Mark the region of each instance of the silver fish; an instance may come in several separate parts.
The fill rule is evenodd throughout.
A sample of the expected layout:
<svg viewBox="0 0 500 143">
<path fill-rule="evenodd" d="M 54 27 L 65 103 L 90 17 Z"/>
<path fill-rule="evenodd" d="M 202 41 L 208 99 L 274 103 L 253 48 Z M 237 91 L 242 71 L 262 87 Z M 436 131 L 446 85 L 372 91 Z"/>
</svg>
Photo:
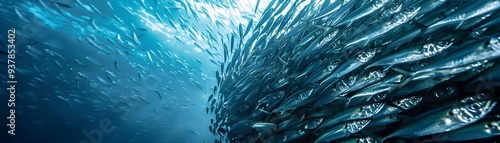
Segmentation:
<svg viewBox="0 0 500 143">
<path fill-rule="evenodd" d="M 500 135 L 500 121 L 497 117 L 496 119 L 491 119 L 483 121 L 481 121 L 471 124 L 459 129 L 446 132 L 440 134 L 433 138 L 431 139 L 434 141 L 448 140 L 449 141 L 463 141 L 477 139 L 486 138 Z"/>
<path fill-rule="evenodd" d="M 456 103 L 450 108 L 443 106 L 444 109 L 436 109 L 420 115 L 424 117 L 420 119 L 407 125 L 385 137 L 384 140 L 389 138 L 398 136 L 407 137 L 415 137 L 427 135 L 449 131 L 457 129 L 473 123 L 482 118 L 491 111 L 496 104 L 496 102 L 491 100 L 476 101 L 471 103 L 463 103 L 467 102 L 467 98 Z"/>
<path fill-rule="evenodd" d="M 375 104 L 364 105 L 366 106 L 354 107 L 350 108 L 343 111 L 327 119 L 322 123 L 315 129 L 317 130 L 331 126 L 344 121 L 355 120 L 369 118 L 374 115 L 380 112 L 382 108 L 383 108 L 385 104 L 383 103 L 373 103 Z"/>
<path fill-rule="evenodd" d="M 314 143 L 325 143 L 329 142 L 333 140 L 339 139 L 343 137 L 349 136 L 350 134 L 355 133 L 361 130 L 365 127 L 370 123 L 370 120 L 356 120 L 358 121 L 353 121 L 343 124 L 336 126 L 327 130 L 328 131 L 324 133 L 318 137 L 319 138 L 315 140 Z"/>
<path fill-rule="evenodd" d="M 435 71 L 440 71 L 444 73 L 449 75 L 455 73 L 453 69 L 459 67 L 461 67 L 473 64 L 477 62 L 493 59 L 500 56 L 500 37 L 496 37 L 492 38 L 487 38 L 487 40 L 481 40 L 465 46 L 465 49 L 457 50 L 449 54 L 451 56 L 440 57 L 440 61 L 435 62 L 432 64 L 425 66 L 424 68 L 414 72 L 409 73 L 397 68 L 394 69 L 407 75 L 411 77 L 411 80 L 424 79 L 434 77 L 437 72 Z"/>
</svg>

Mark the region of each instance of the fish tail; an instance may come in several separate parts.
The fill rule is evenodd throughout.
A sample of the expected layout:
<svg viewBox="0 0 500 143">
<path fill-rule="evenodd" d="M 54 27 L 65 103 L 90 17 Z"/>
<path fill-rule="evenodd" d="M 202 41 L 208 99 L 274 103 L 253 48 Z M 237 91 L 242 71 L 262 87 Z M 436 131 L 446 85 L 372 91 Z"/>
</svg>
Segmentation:
<svg viewBox="0 0 500 143">
<path fill-rule="evenodd" d="M 390 68 L 397 72 L 403 74 L 403 76 L 405 76 L 404 80 L 399 84 L 398 88 L 400 88 L 404 86 L 410 82 L 413 76 L 413 74 L 408 71 L 398 68 Z M 394 90 L 393 88 L 391 91 Z"/>
<path fill-rule="evenodd" d="M 408 84 L 411 80 L 411 78 L 409 77 L 407 78 L 406 78 L 399 84 L 398 89 L 399 87 L 400 88 Z M 393 89 L 392 89 L 388 92 L 391 92 L 396 89 L 398 88 L 395 88 Z"/>
<path fill-rule="evenodd" d="M 350 104 L 350 100 L 348 100 L 344 106 L 343 109 L 347 109 L 348 108 Z"/>
</svg>

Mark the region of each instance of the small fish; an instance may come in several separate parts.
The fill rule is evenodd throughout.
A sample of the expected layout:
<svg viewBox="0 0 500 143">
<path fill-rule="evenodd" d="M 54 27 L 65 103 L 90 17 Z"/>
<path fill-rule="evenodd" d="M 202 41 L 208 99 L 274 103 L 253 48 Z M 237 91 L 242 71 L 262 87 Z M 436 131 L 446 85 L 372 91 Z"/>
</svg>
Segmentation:
<svg viewBox="0 0 500 143">
<path fill-rule="evenodd" d="M 149 57 L 150 62 L 153 62 L 150 52 L 151 51 L 147 51 L 148 59 Z"/>
<path fill-rule="evenodd" d="M 118 60 L 115 60 L 114 65 L 117 70 L 120 71 L 120 68 L 118 64 Z"/>
<path fill-rule="evenodd" d="M 68 4 L 63 3 L 56 1 L 49 1 L 56 5 L 61 6 L 59 7 L 69 8 L 73 8 Z"/>
<path fill-rule="evenodd" d="M 453 73 L 454 68 L 462 67 L 473 64 L 477 62 L 493 59 L 500 56 L 500 38 L 488 38 L 480 40 L 476 41 L 473 43 L 465 45 L 464 48 L 460 48 L 460 50 L 456 50 L 447 54 L 447 56 L 440 57 L 439 56 L 440 60 L 426 66 L 425 67 L 414 72 L 408 72 L 404 70 L 397 68 L 392 68 L 395 70 L 408 76 L 410 76 L 409 80 L 413 80 L 431 78 L 441 74 L 437 74 L 441 72 L 446 74 L 444 75 L 451 75 L 445 73 Z"/>
<path fill-rule="evenodd" d="M 369 124 L 371 120 L 356 120 L 358 121 L 353 121 L 330 128 L 325 131 L 328 131 L 324 133 L 319 136 L 314 142 L 315 143 L 327 143 L 334 140 L 349 136 L 349 135 L 357 132 L 361 130 Z"/>
<path fill-rule="evenodd" d="M 391 52 L 390 56 L 387 56 L 375 62 L 371 63 L 368 67 L 379 66 L 385 65 L 386 66 L 392 66 L 398 64 L 412 62 L 429 58 L 438 54 L 439 54 L 449 48 L 454 43 L 450 40 L 441 40 L 437 42 L 434 42 L 419 46 L 406 48 L 398 50 L 401 52 Z"/>
<path fill-rule="evenodd" d="M 331 126 L 341 122 L 346 121 L 356 120 L 369 118 L 374 115 L 375 115 L 381 111 L 385 104 L 383 103 L 373 103 L 375 104 L 371 104 L 358 107 L 353 107 L 345 110 L 335 115 L 330 118 L 326 119 L 325 120 L 316 130 L 317 130 Z"/>
<path fill-rule="evenodd" d="M 100 66 L 103 67 L 103 65 L 97 60 L 91 57 L 87 57 L 89 56 L 85 57 L 85 59 L 94 65 Z"/>
<path fill-rule="evenodd" d="M 102 16 L 103 17 L 105 17 L 100 10 L 95 7 L 94 5 L 90 5 L 90 7 L 92 10 L 93 11 Z"/>
<path fill-rule="evenodd" d="M 260 2 L 260 0 L 257 0 L 256 5 L 254 11 L 254 13 L 256 13 L 258 9 Z"/>
<path fill-rule="evenodd" d="M 107 0 L 107 4 L 111 11 L 115 11 L 110 2 L 108 1 Z"/>
<path fill-rule="evenodd" d="M 162 97 L 159 91 L 155 89 L 154 90 L 154 91 L 158 96 L 161 100 L 162 98 Z"/>
<path fill-rule="evenodd" d="M 491 111 L 496 104 L 496 102 L 489 100 L 482 100 L 472 101 L 472 103 L 464 103 L 471 98 L 467 98 L 453 104 L 451 108 L 448 106 L 443 106 L 440 108 L 435 109 L 426 113 L 421 114 L 420 117 L 415 117 L 417 120 L 404 126 L 400 129 L 392 133 L 383 139 L 384 140 L 389 138 L 398 136 L 403 137 L 415 137 L 439 133 L 457 129 L 473 123 L 482 118 Z M 472 97 L 476 98 L 481 98 L 482 94 L 476 95 Z"/>
<path fill-rule="evenodd" d="M 415 106 L 422 101 L 423 97 L 421 96 L 413 96 L 411 97 L 398 100 L 392 103 L 394 105 L 388 105 L 384 106 L 378 114 L 372 116 L 371 118 L 378 118 L 391 115 L 397 114 L 414 107 Z M 395 106 L 397 107 L 394 107 Z"/>
<path fill-rule="evenodd" d="M 137 46 L 141 46 L 141 42 L 139 41 L 138 37 L 134 31 L 133 34 L 133 39 L 135 43 Z"/>
<path fill-rule="evenodd" d="M 500 121 L 497 117 L 496 119 L 488 119 L 483 121 L 479 121 L 475 123 L 471 124 L 459 129 L 450 131 L 435 135 L 436 137 L 431 140 L 436 141 L 463 141 L 477 139 L 486 138 L 500 135 Z"/>
</svg>

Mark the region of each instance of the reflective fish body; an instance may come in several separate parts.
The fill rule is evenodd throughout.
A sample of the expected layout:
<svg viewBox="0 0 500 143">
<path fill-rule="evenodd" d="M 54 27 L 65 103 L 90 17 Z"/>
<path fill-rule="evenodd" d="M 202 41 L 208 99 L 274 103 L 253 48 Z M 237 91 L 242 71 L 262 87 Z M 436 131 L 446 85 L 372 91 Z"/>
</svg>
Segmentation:
<svg viewBox="0 0 500 143">
<path fill-rule="evenodd" d="M 391 52 L 390 56 L 385 57 L 375 62 L 370 64 L 368 67 L 377 66 L 392 66 L 398 64 L 412 62 L 424 59 L 431 57 L 440 53 L 444 50 L 450 47 L 453 43 L 454 42 L 444 40 L 442 41 L 429 43 L 421 46 L 406 48 L 398 51 L 401 51 L 397 53 L 395 53 Z"/>
<path fill-rule="evenodd" d="M 446 109 L 436 109 L 432 111 L 427 112 L 429 115 L 422 118 L 406 125 L 402 128 L 396 131 L 384 138 L 385 139 L 398 136 L 409 137 L 415 137 L 427 135 L 449 131 L 457 129 L 475 122 L 483 117 L 491 111 L 496 104 L 497 103 L 491 100 L 475 101 L 468 101 L 464 99 L 454 105 L 450 108 L 444 107 Z M 480 95 L 476 95 L 479 97 Z"/>
<path fill-rule="evenodd" d="M 329 127 L 330 126 L 334 125 L 343 121 L 347 121 L 354 120 L 369 118 L 374 115 L 380 112 L 380 111 L 384 106 L 386 104 L 380 103 L 373 103 L 375 104 L 371 104 L 359 107 L 355 107 L 348 109 L 344 110 L 344 111 L 332 116 L 332 117 L 327 119 L 316 128 L 316 130 L 320 130 L 320 129 Z"/>
<path fill-rule="evenodd" d="M 324 133 L 318 137 L 319 138 L 314 141 L 316 143 L 326 143 L 330 141 L 339 139 L 343 137 L 345 137 L 353 133 L 355 133 L 363 129 L 368 123 L 369 125 L 370 120 L 357 120 L 359 121 L 354 121 L 339 125 L 332 128 L 327 129 L 327 132 Z"/>
<path fill-rule="evenodd" d="M 351 38 L 352 40 L 346 43 L 344 49 L 349 49 L 353 48 L 357 46 L 365 46 L 373 39 L 377 38 L 399 26 L 411 20 L 417 13 L 420 9 L 420 7 L 411 7 L 404 11 L 395 15 L 393 19 L 392 19 L 386 23 L 381 25 L 377 25 L 367 30 L 367 34 L 363 33 Z"/>
<path fill-rule="evenodd" d="M 386 70 L 373 70 L 375 71 L 365 72 L 365 75 L 363 75 L 359 78 L 358 79 L 350 88 L 343 92 L 350 92 L 358 90 L 367 86 L 370 84 L 371 84 L 378 81 L 384 77 L 385 77 L 388 71 Z"/>
<path fill-rule="evenodd" d="M 332 91 L 330 92 L 328 92 L 319 96 L 317 101 L 314 104 L 313 108 L 316 108 L 321 107 L 335 100 L 337 97 L 345 95 L 344 92 L 349 89 L 349 87 L 353 85 L 354 84 L 356 80 L 356 76 L 349 76 L 351 77 L 347 77 L 347 79 L 344 79 L 340 81 L 335 84 Z"/>
<path fill-rule="evenodd" d="M 464 141 L 476 139 L 486 138 L 500 135 L 500 121 L 497 117 L 496 119 L 488 119 L 483 121 L 479 121 L 475 123 L 471 124 L 459 129 L 439 134 L 439 138 L 433 138 L 432 140 L 436 141 L 440 140 L 457 141 Z"/>
<path fill-rule="evenodd" d="M 287 99 L 286 99 L 284 103 L 275 109 L 273 112 L 277 112 L 286 110 L 288 109 L 297 107 L 301 105 L 306 104 L 312 99 L 309 99 L 314 97 L 311 97 L 315 91 L 312 89 L 307 89 L 304 91 L 300 91 L 293 95 Z"/>
<path fill-rule="evenodd" d="M 475 2 L 447 17 L 439 21 L 434 24 L 429 26 L 428 30 L 425 32 L 428 33 L 432 32 L 436 29 L 439 29 L 439 27 L 447 26 L 451 26 L 457 28 L 461 26 L 466 20 L 489 13 L 493 12 L 499 9 L 500 7 L 500 2 L 496 0 L 487 0 L 489 1 Z"/>
<path fill-rule="evenodd" d="M 423 68 L 411 73 L 405 73 L 410 76 L 411 76 L 411 80 L 424 79 L 431 78 L 436 76 L 436 74 L 443 75 L 452 75 L 456 73 L 461 73 L 457 71 L 464 71 L 455 69 L 466 66 L 479 62 L 496 58 L 500 56 L 500 46 L 499 37 L 494 37 L 492 38 L 487 38 L 483 40 L 477 41 L 471 44 L 466 45 L 463 49 L 457 50 L 450 54 L 450 56 L 441 57 L 442 62 L 438 61 L 428 65 Z M 398 69 L 395 70 L 401 71 L 405 71 Z"/>
<path fill-rule="evenodd" d="M 356 54 L 356 57 L 347 61 L 343 64 L 340 66 L 325 79 L 319 84 L 328 84 L 334 82 L 335 82 L 339 79 L 365 64 L 376 55 L 377 51 L 376 47 L 372 49 L 368 49 L 360 52 Z"/>
<path fill-rule="evenodd" d="M 397 114 L 404 111 L 405 110 L 407 110 L 415 106 L 422 101 L 423 97 L 421 96 L 411 96 L 413 97 L 406 98 L 396 101 L 393 104 L 395 105 L 388 105 L 384 106 L 379 113 L 372 116 L 371 118 L 377 118 L 392 115 Z M 396 106 L 398 107 L 393 107 Z"/>
<path fill-rule="evenodd" d="M 398 87 L 397 85 L 401 82 L 404 76 L 401 74 L 397 74 L 395 75 L 391 75 L 386 77 L 386 78 L 379 82 L 373 84 L 365 88 L 358 91 L 351 95 L 345 96 L 348 98 L 343 100 L 347 101 L 346 102 L 345 106 L 350 106 L 369 103 L 374 101 L 378 102 L 386 98 L 386 95 L 391 91 L 392 91 Z M 379 98 L 380 96 L 380 99 L 376 99 Z"/>
</svg>

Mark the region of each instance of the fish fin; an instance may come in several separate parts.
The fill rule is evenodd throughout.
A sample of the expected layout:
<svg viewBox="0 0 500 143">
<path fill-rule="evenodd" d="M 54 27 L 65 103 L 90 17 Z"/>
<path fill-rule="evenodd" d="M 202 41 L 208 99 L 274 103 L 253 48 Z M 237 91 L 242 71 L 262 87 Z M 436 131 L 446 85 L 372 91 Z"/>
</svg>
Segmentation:
<svg viewBox="0 0 500 143">
<path fill-rule="evenodd" d="M 276 113 L 285 112 L 286 109 L 280 109 L 278 106 L 277 108 L 271 111 L 271 113 Z"/>
<path fill-rule="evenodd" d="M 344 109 L 348 107 L 350 103 L 351 98 L 339 96 L 338 98 L 337 96 L 335 100 L 338 100 L 345 101 Z"/>
<path fill-rule="evenodd" d="M 457 29 L 460 28 L 463 24 L 465 20 L 463 21 L 462 21 L 453 29 Z"/>
<path fill-rule="evenodd" d="M 351 26 L 354 21 L 353 20 L 349 20 L 349 21 L 342 22 L 336 25 L 340 28 L 343 28 Z"/>
<path fill-rule="evenodd" d="M 407 77 L 404 79 L 403 80 L 399 85 L 398 88 L 400 88 L 406 85 L 410 82 L 412 78 L 410 77 L 414 76 L 408 71 L 398 68 L 390 68 L 393 69 L 395 71 L 400 73 L 404 75 L 405 76 Z"/>
<path fill-rule="evenodd" d="M 347 134 L 347 136 L 342 138 L 342 140 L 347 139 L 348 139 L 351 134 Z"/>
<path fill-rule="evenodd" d="M 425 32 L 427 29 L 429 27 L 422 24 L 415 20 L 413 20 L 413 26 L 417 28 L 422 30 L 421 33 L 425 33 Z"/>
<path fill-rule="evenodd" d="M 408 84 L 411 80 L 411 78 L 407 78 L 405 79 L 399 84 L 398 88 L 400 88 Z M 392 91 L 395 89 L 390 90 Z"/>
<path fill-rule="evenodd" d="M 293 75 L 293 74 L 289 76 L 288 75 L 287 79 L 292 80 L 296 78 L 297 76 L 298 75 Z"/>
<path fill-rule="evenodd" d="M 258 110 L 266 114 L 270 114 L 272 113 L 263 109 L 260 109 Z"/>
<path fill-rule="evenodd" d="M 390 68 L 393 70 L 404 75 L 405 76 L 411 76 L 411 73 L 408 71 L 398 68 Z"/>
<path fill-rule="evenodd" d="M 315 24 L 312 26 L 323 29 L 327 29 L 334 28 L 333 26 L 325 25 L 319 25 Z"/>
</svg>

